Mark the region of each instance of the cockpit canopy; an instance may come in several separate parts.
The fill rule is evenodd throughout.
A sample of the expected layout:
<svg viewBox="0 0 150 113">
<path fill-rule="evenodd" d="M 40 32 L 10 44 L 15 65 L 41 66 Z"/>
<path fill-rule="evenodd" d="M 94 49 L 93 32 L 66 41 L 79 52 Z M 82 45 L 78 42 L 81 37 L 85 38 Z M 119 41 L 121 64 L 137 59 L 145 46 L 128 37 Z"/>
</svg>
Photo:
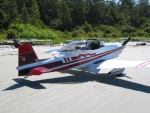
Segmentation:
<svg viewBox="0 0 150 113">
<path fill-rule="evenodd" d="M 98 49 L 103 46 L 104 46 L 104 44 L 100 42 L 96 39 L 87 39 L 89 40 L 75 41 L 74 41 L 62 47 L 60 50 L 64 52 L 67 51 L 82 50 L 93 50 Z"/>
</svg>

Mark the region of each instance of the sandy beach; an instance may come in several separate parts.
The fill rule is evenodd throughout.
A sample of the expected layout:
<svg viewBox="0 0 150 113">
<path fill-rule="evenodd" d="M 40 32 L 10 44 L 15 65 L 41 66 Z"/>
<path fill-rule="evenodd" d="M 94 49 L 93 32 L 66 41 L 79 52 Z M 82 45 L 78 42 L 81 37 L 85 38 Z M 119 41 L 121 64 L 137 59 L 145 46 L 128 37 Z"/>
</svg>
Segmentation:
<svg viewBox="0 0 150 113">
<path fill-rule="evenodd" d="M 150 111 L 150 68 L 126 68 L 124 73 L 127 74 L 123 77 L 118 77 L 112 78 L 104 77 L 104 75 L 96 75 L 84 72 L 73 70 L 67 70 L 59 72 L 55 72 L 44 74 L 40 76 L 32 76 L 26 79 L 21 80 L 25 83 L 19 84 L 15 81 L 18 77 L 18 73 L 16 69 L 18 62 L 18 50 L 8 46 L 6 47 L 0 47 L 0 113 L 149 113 Z M 124 60 L 142 60 L 150 61 L 150 43 L 145 46 L 139 46 L 133 47 L 134 43 L 130 42 L 117 59 Z M 45 54 L 44 51 L 50 50 L 58 47 L 42 46 L 34 46 L 35 51 L 40 58 Z M 58 46 L 59 49 L 62 46 Z"/>
</svg>

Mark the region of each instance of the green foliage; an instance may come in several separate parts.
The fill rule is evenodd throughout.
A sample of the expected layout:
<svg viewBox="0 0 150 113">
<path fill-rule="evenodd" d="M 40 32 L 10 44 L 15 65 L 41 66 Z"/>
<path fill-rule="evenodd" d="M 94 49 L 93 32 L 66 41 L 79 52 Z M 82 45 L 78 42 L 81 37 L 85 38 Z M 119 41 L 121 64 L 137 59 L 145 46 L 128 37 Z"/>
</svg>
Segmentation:
<svg viewBox="0 0 150 113">
<path fill-rule="evenodd" d="M 127 33 L 129 34 L 135 32 L 137 30 L 135 28 L 129 25 L 125 25 L 127 26 L 123 26 L 121 30 L 122 30 L 122 34 Z"/>
<path fill-rule="evenodd" d="M 137 35 L 141 37 L 148 37 L 149 35 L 149 33 L 143 31 L 139 31 Z"/>
<path fill-rule="evenodd" d="M 92 26 L 86 22 L 84 26 L 83 25 L 83 30 L 87 33 L 91 31 L 92 31 Z"/>
<path fill-rule="evenodd" d="M 57 0 L 38 0 L 39 7 L 40 13 L 40 17 L 43 23 L 46 25 L 55 29 L 59 29 L 60 24 L 61 24 L 60 22 L 60 18 L 58 18 L 59 8 L 60 6 L 59 2 L 61 1 Z"/>
<path fill-rule="evenodd" d="M 82 29 L 81 27 L 79 28 L 77 29 L 79 30 L 74 30 L 72 33 L 72 37 L 80 37 L 84 35 L 85 35 L 85 33 Z"/>
<path fill-rule="evenodd" d="M 114 33 L 112 33 L 112 37 L 115 38 L 118 36 Z"/>
<path fill-rule="evenodd" d="M 72 21 L 73 19 L 74 25 L 72 26 L 76 26 L 74 27 L 79 26 L 83 25 L 86 19 L 86 5 L 84 1 L 82 0 L 70 0 L 70 3 L 68 4 L 70 9 L 71 15 Z"/>
<path fill-rule="evenodd" d="M 25 4 L 25 1 L 23 4 L 22 11 L 21 9 L 22 12 L 20 21 L 25 24 L 31 23 L 31 19 L 29 14 L 28 13 L 27 8 Z"/>
<path fill-rule="evenodd" d="M 65 41 L 67 39 L 58 37 L 56 38 L 53 40 L 52 39 L 52 44 L 59 44 Z"/>
<path fill-rule="evenodd" d="M 17 31 L 17 32 L 20 37 L 20 38 L 35 39 L 56 39 L 54 38 L 58 37 L 52 30 L 48 29 L 42 29 L 38 27 L 36 27 L 30 24 L 11 24 L 10 29 L 12 31 Z"/>
<path fill-rule="evenodd" d="M 72 28 L 72 21 L 71 14 L 69 6 L 68 6 L 66 1 L 65 0 L 61 0 L 60 3 L 59 15 L 58 16 L 61 22 L 60 21 L 59 29 L 63 31 L 68 30 L 70 31 Z"/>
<path fill-rule="evenodd" d="M 100 29 L 106 34 L 108 34 L 114 32 L 114 28 L 110 26 L 102 25 L 101 24 Z"/>
<path fill-rule="evenodd" d="M 6 35 L 4 34 L 0 34 L 0 42 L 2 40 L 6 40 Z"/>
<path fill-rule="evenodd" d="M 40 22 L 40 15 L 39 8 L 37 2 L 37 0 L 31 0 L 31 5 L 32 3 L 31 10 L 31 24 L 34 25 L 38 25 Z"/>
<path fill-rule="evenodd" d="M 144 27 L 144 31 L 148 33 L 150 33 L 150 27 L 146 27 L 145 29 Z"/>
<path fill-rule="evenodd" d="M 78 30 L 78 32 L 80 35 L 85 34 L 85 32 L 81 29 L 82 30 Z"/>
<path fill-rule="evenodd" d="M 124 37 L 129 37 L 130 36 L 129 33 L 125 32 L 122 34 Z"/>
<path fill-rule="evenodd" d="M 72 33 L 72 37 L 78 37 L 79 35 L 77 31 L 73 31 Z"/>
<path fill-rule="evenodd" d="M 60 19 L 56 19 L 52 21 L 51 22 L 50 26 L 54 29 L 59 29 L 61 24 L 61 20 Z"/>
<path fill-rule="evenodd" d="M 100 36 L 96 33 L 95 32 L 94 37 L 98 37 Z"/>
<path fill-rule="evenodd" d="M 92 33 L 88 33 L 88 38 L 92 38 L 93 36 L 93 34 Z"/>
<path fill-rule="evenodd" d="M 7 33 L 7 38 L 10 39 L 15 39 L 17 35 L 17 31 L 13 29 L 9 29 Z"/>
</svg>

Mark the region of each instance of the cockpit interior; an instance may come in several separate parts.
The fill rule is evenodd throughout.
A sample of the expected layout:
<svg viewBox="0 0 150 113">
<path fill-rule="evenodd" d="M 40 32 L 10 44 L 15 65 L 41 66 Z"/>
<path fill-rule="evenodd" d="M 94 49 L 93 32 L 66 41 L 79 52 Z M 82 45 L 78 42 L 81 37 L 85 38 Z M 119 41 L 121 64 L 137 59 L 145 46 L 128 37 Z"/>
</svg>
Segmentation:
<svg viewBox="0 0 150 113">
<path fill-rule="evenodd" d="M 74 41 L 62 47 L 61 50 L 63 52 L 71 51 L 80 50 L 95 50 L 101 48 L 99 47 L 104 47 L 104 44 L 99 41 L 96 39 L 87 39 L 89 40 L 79 41 Z"/>
</svg>

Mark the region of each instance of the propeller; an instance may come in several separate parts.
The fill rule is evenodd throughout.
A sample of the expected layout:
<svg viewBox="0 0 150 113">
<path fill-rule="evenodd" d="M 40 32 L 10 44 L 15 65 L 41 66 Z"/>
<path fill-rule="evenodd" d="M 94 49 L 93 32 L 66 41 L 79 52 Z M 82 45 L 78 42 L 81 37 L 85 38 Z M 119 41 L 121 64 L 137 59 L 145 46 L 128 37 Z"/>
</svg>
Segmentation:
<svg viewBox="0 0 150 113">
<path fill-rule="evenodd" d="M 129 38 L 122 43 L 122 46 L 126 45 L 131 39 L 131 37 Z"/>
</svg>

